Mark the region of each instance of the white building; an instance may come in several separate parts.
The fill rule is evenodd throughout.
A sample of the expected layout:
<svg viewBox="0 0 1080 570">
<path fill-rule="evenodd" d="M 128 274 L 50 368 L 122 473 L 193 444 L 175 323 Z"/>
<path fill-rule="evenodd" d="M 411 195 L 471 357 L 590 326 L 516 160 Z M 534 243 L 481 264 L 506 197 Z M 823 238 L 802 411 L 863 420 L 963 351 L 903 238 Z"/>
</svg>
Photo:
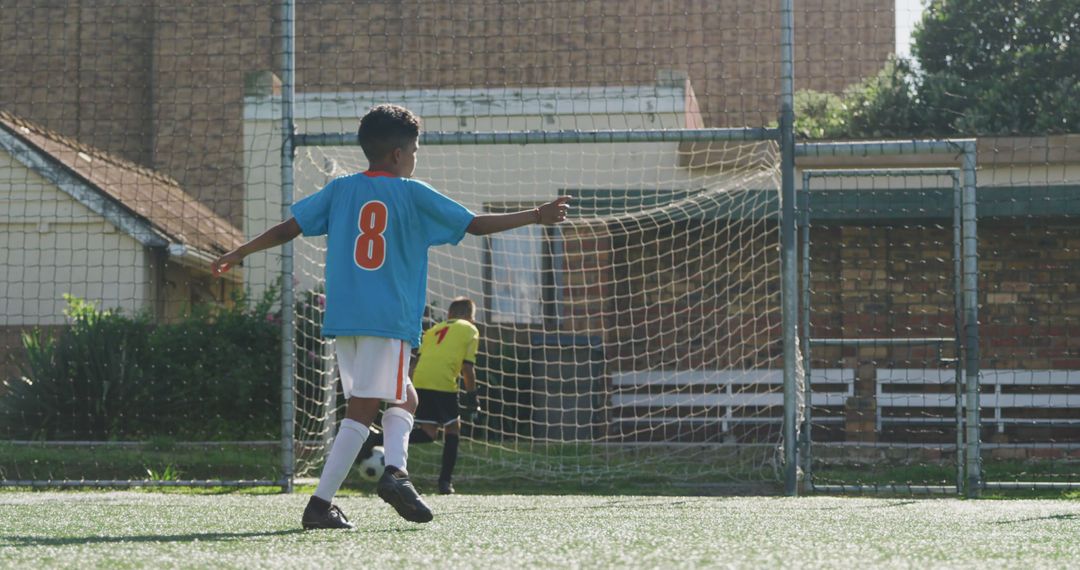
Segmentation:
<svg viewBox="0 0 1080 570">
<path fill-rule="evenodd" d="M 0 110 L 0 332 L 0 354 L 17 347 L 18 332 L 34 326 L 64 325 L 65 293 L 94 302 L 101 308 L 120 309 L 127 313 L 146 312 L 158 319 L 168 319 L 193 303 L 224 300 L 239 276 L 224 280 L 212 278 L 208 266 L 215 257 L 241 243 L 241 232 L 183 191 L 174 180 L 11 115 Z"/>
</svg>

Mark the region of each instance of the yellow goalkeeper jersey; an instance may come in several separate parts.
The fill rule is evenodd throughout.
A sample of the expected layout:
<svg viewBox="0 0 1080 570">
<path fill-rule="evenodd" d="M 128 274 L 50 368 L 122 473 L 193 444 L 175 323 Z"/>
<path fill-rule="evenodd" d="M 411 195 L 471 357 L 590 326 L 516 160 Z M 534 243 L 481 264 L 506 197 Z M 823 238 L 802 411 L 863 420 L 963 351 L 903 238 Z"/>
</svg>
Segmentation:
<svg viewBox="0 0 1080 570">
<path fill-rule="evenodd" d="M 479 330 L 467 320 L 454 319 L 439 323 L 426 331 L 422 338 L 418 359 L 412 380 L 415 388 L 447 392 L 458 392 L 457 380 L 460 374 L 463 362 L 474 363 L 479 343 Z"/>
</svg>

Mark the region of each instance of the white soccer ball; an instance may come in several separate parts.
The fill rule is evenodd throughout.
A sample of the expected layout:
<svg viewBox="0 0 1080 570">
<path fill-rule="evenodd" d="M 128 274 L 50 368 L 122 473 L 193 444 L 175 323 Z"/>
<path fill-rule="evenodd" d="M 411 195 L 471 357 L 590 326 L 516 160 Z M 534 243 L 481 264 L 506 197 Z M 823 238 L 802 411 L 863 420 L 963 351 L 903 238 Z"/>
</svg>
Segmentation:
<svg viewBox="0 0 1080 570">
<path fill-rule="evenodd" d="M 360 462 L 359 467 L 360 474 L 363 479 L 371 481 L 377 481 L 382 475 L 385 470 L 385 461 L 384 448 L 380 446 L 374 446 L 371 455 Z"/>
</svg>

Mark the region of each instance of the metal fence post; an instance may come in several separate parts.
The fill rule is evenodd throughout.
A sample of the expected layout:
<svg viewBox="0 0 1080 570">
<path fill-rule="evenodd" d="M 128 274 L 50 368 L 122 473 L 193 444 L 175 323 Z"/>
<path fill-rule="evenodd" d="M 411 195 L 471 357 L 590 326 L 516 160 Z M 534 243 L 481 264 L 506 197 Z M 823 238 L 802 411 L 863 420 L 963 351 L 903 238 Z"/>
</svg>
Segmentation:
<svg viewBox="0 0 1080 570">
<path fill-rule="evenodd" d="M 977 277 L 978 267 L 976 191 L 976 142 L 966 142 L 963 147 L 963 185 L 962 198 L 963 270 L 965 354 L 965 377 L 967 394 L 966 427 L 966 458 L 967 484 L 966 493 L 968 497 L 977 497 L 981 491 L 981 443 L 979 390 L 980 378 L 978 327 L 978 294 Z"/>
<path fill-rule="evenodd" d="M 294 392 L 293 387 L 294 333 L 293 245 L 290 241 L 282 245 L 281 272 L 282 287 L 281 398 L 282 491 L 290 494 L 293 489 L 294 465 Z M 293 109 L 295 57 L 295 11 L 294 0 L 284 0 L 282 4 L 282 133 L 281 178 L 282 215 L 284 220 L 290 216 L 293 194 L 294 117 Z"/>
<path fill-rule="evenodd" d="M 794 115 L 793 102 L 793 0 L 781 0 L 781 115 L 780 119 L 781 137 L 781 211 L 782 273 L 782 314 L 784 369 L 784 486 L 786 495 L 793 496 L 797 494 L 798 481 L 796 412 L 797 402 L 797 338 L 796 225 L 794 191 L 794 166 L 795 150 L 793 128 Z"/>
</svg>

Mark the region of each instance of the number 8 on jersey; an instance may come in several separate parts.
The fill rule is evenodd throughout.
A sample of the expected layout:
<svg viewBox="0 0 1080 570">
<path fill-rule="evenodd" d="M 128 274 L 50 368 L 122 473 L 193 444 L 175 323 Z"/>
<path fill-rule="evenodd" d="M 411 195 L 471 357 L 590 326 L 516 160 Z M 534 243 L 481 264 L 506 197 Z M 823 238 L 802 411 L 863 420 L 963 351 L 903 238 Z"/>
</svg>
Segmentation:
<svg viewBox="0 0 1080 570">
<path fill-rule="evenodd" d="M 354 259 L 357 266 L 363 269 L 371 271 L 381 268 L 385 260 L 386 250 L 386 243 L 383 235 L 387 228 L 388 218 L 387 206 L 382 202 L 374 199 L 364 204 L 360 210 L 358 221 L 358 228 L 360 232 L 355 242 Z"/>
</svg>

